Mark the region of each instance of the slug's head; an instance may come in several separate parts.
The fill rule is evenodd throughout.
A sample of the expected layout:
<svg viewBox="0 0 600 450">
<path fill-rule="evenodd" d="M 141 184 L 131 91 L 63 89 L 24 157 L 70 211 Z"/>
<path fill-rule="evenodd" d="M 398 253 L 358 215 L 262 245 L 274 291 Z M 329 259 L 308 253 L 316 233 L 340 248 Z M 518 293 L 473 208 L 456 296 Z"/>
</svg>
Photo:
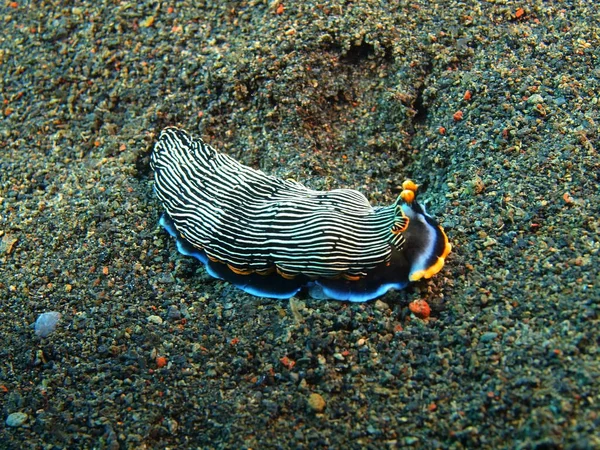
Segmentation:
<svg viewBox="0 0 600 450">
<path fill-rule="evenodd" d="M 451 249 L 451 245 L 443 229 L 425 210 L 416 200 L 417 185 L 412 180 L 407 180 L 402 184 L 403 189 L 396 203 L 396 220 L 391 230 L 392 234 L 391 242 L 397 251 L 393 252 L 393 259 L 401 260 L 401 266 L 408 268 L 408 277 L 410 281 L 416 281 L 422 278 L 430 278 L 441 270 Z"/>
</svg>

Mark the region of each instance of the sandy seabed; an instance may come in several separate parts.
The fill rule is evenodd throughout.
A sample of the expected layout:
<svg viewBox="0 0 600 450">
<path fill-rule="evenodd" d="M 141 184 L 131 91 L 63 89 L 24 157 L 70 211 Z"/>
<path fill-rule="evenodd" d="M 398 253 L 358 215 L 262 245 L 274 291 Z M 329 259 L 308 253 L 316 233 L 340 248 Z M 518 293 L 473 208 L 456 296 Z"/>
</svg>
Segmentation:
<svg viewBox="0 0 600 450">
<path fill-rule="evenodd" d="M 600 449 L 599 270 L 600 201 L 598 144 L 600 63 L 599 10 L 592 2 L 539 1 L 528 2 L 373 1 L 337 3 L 245 2 L 4 2 L 0 7 L 0 93 L 0 449 L 108 448 L 447 448 Z M 161 128 L 179 125 L 248 165 L 320 189 L 346 187 L 361 190 L 374 205 L 393 202 L 405 177 L 421 184 L 420 198 L 445 228 L 455 249 L 435 278 L 364 304 L 313 300 L 303 295 L 286 302 L 253 297 L 206 275 L 200 263 L 177 253 L 172 239 L 157 225 L 162 208 L 153 194 L 148 155 Z M 39 315 L 52 310 L 62 314 L 57 329 L 46 338 L 37 337 L 33 325 Z M 413 315 L 407 305 L 418 298 L 428 301 L 433 313 L 426 321 Z"/>
</svg>

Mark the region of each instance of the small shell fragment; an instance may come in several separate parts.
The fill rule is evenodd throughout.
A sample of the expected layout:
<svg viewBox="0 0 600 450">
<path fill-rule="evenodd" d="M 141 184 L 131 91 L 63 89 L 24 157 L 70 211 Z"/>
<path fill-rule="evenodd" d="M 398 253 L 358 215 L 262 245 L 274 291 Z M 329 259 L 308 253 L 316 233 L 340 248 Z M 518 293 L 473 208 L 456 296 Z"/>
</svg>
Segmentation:
<svg viewBox="0 0 600 450">
<path fill-rule="evenodd" d="M 61 313 L 54 311 L 42 313 L 38 318 L 35 323 L 35 333 L 37 337 L 43 338 L 47 337 L 54 332 L 62 316 Z"/>
</svg>

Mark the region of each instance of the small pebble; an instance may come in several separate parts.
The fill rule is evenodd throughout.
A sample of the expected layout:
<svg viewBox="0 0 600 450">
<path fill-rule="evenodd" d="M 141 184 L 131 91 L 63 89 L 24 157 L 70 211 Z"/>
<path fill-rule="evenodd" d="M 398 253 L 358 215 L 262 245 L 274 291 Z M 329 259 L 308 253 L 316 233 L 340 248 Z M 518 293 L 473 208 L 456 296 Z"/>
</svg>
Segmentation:
<svg viewBox="0 0 600 450">
<path fill-rule="evenodd" d="M 528 99 L 528 101 L 530 104 L 534 104 L 543 103 L 544 101 L 543 97 L 539 94 L 533 94 L 535 95 L 531 95 Z"/>
<path fill-rule="evenodd" d="M 158 356 L 155 360 L 158 368 L 162 368 L 166 366 L 168 361 L 167 361 L 166 357 L 162 356 Z"/>
<path fill-rule="evenodd" d="M 323 411 L 326 407 L 326 403 L 324 399 L 320 394 L 316 393 L 311 393 L 308 399 L 308 405 L 310 409 L 314 411 L 319 413 Z"/>
<path fill-rule="evenodd" d="M 343 361 L 345 359 L 343 355 L 341 353 L 337 352 L 333 354 L 333 356 L 336 360 Z"/>
<path fill-rule="evenodd" d="M 35 333 L 37 337 L 43 338 L 47 337 L 54 332 L 60 319 L 62 315 L 58 312 L 54 311 L 42 313 L 38 318 L 35 323 Z"/>
<path fill-rule="evenodd" d="M 181 317 L 181 313 L 177 307 L 172 305 L 168 307 L 167 311 L 167 315 L 169 319 L 175 320 L 179 320 Z"/>
<path fill-rule="evenodd" d="M 5 422 L 7 426 L 12 427 L 18 427 L 22 425 L 27 421 L 28 417 L 29 416 L 25 413 L 21 412 L 17 412 L 9 414 Z"/>
<path fill-rule="evenodd" d="M 158 282 L 164 284 L 171 284 L 175 282 L 175 280 L 174 276 L 170 273 L 162 273 L 158 278 Z"/>
<path fill-rule="evenodd" d="M 157 325 L 161 325 L 163 323 L 163 319 L 159 316 L 155 315 L 152 315 L 147 318 L 148 323 L 152 323 Z"/>
<path fill-rule="evenodd" d="M 376 300 L 375 304 L 374 305 L 376 309 L 382 312 L 385 312 L 389 310 L 390 308 L 388 304 L 380 300 Z"/>
<path fill-rule="evenodd" d="M 416 316 L 422 319 L 426 319 L 430 316 L 431 310 L 427 302 L 424 300 L 419 299 L 411 302 L 409 306 L 410 311 Z"/>
<path fill-rule="evenodd" d="M 494 332 L 485 332 L 480 338 L 480 342 L 484 343 L 492 341 L 498 336 L 498 333 Z"/>
</svg>

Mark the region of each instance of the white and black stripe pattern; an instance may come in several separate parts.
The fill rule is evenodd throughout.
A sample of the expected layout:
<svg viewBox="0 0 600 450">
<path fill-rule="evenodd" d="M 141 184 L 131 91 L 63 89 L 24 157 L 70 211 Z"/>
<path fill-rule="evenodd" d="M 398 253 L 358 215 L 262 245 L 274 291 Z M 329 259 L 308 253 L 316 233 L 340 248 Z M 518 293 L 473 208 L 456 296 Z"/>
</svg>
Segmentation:
<svg viewBox="0 0 600 450">
<path fill-rule="evenodd" d="M 406 219 L 397 204 L 385 207 L 372 207 L 364 196 L 356 190 L 340 189 L 326 192 L 311 190 L 294 181 L 280 179 L 243 165 L 226 155 L 219 153 L 199 139 L 194 139 L 183 130 L 170 127 L 163 130 L 151 156 L 151 164 L 155 174 L 155 190 L 167 213 L 180 235 L 192 245 L 204 251 L 210 259 L 222 262 L 240 270 L 261 271 L 275 266 L 281 273 L 289 276 L 304 275 L 314 278 L 340 275 L 363 276 L 375 267 L 389 263 L 393 249 L 401 250 L 405 238 L 397 229 L 402 229 Z"/>
</svg>

